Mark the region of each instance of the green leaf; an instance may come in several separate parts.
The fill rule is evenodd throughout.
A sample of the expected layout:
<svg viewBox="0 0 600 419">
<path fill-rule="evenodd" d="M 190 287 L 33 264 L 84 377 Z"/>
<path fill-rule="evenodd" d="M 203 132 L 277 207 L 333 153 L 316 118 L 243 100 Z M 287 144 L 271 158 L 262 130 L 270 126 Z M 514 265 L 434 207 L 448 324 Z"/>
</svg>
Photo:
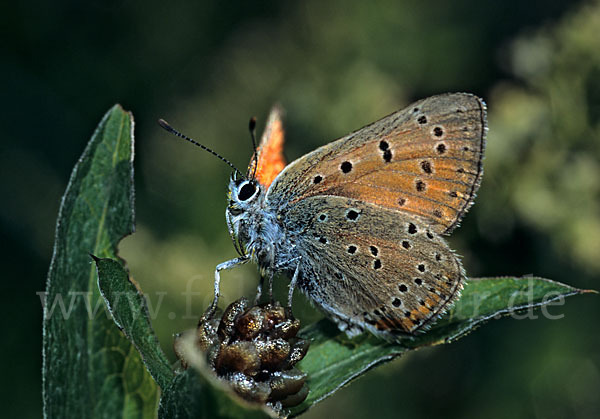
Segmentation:
<svg viewBox="0 0 600 419">
<path fill-rule="evenodd" d="M 140 353 L 149 372 L 161 388 L 166 388 L 174 378 L 174 374 L 165 355 L 162 351 L 150 323 L 146 300 L 140 289 L 133 281 L 119 262 L 111 259 L 99 259 L 94 257 L 96 262 L 98 273 L 98 286 L 115 323 L 132 342 Z"/>
<path fill-rule="evenodd" d="M 388 361 L 408 351 L 423 347 L 449 343 L 465 335 L 489 319 L 523 312 L 561 300 L 568 296 L 590 292 L 545 279 L 530 277 L 522 278 L 503 277 L 499 278 L 482 278 L 469 280 L 462 293 L 461 297 L 450 311 L 427 331 L 413 338 L 407 338 L 395 343 L 386 342 L 366 334 L 350 340 L 330 322 L 323 320 L 304 329 L 300 333 L 303 338 L 311 340 L 311 346 L 306 356 L 298 365 L 300 369 L 308 374 L 309 395 L 303 403 L 292 410 L 292 415 L 298 415 L 314 404 L 331 395 L 351 381 L 375 366 Z"/>
<path fill-rule="evenodd" d="M 134 231 L 133 186 L 133 116 L 117 105 L 108 111 L 99 125 L 74 168 L 61 204 L 57 222 L 54 250 L 48 275 L 44 308 L 43 364 L 43 396 L 45 417 L 54 418 L 124 417 L 131 418 L 155 417 L 158 397 L 158 387 L 147 371 L 137 350 L 115 325 L 107 312 L 97 286 L 95 268 L 89 256 L 90 253 L 105 257 L 116 257 L 116 245 L 122 237 Z"/>
<path fill-rule="evenodd" d="M 190 369 L 178 374 L 168 387 L 164 390 L 160 400 L 159 409 L 159 417 L 163 419 L 190 418 L 209 418 L 211 410 L 210 404 L 214 402 L 206 391 L 195 371 Z"/>
<path fill-rule="evenodd" d="M 247 402 L 243 400 L 232 391 L 227 384 L 217 379 L 207 365 L 203 353 L 198 351 L 195 344 L 195 330 L 182 333 L 183 343 L 178 347 L 184 352 L 184 357 L 191 367 L 178 374 L 172 382 L 171 386 L 165 389 L 160 401 L 158 414 L 161 419 L 198 419 L 202 418 L 213 419 L 242 418 L 247 419 L 265 419 L 277 417 L 274 412 L 263 405 Z"/>
<path fill-rule="evenodd" d="M 157 341 L 148 319 L 146 301 L 138 287 L 129 277 L 127 272 L 118 261 L 106 258 L 100 259 L 94 257 L 98 272 L 98 283 L 101 293 L 116 324 L 134 344 L 140 353 L 150 373 L 164 391 L 160 401 L 159 418 L 229 418 L 233 417 L 256 418 L 268 418 L 263 406 L 244 404 L 222 383 L 217 381 L 208 370 L 194 349 L 189 357 L 192 368 L 175 376 Z M 190 341 L 190 346 L 195 348 L 194 343 Z"/>
<path fill-rule="evenodd" d="M 231 418 L 260 419 L 272 418 L 260 407 L 244 406 L 231 394 L 227 390 L 214 385 L 199 372 L 193 368 L 189 368 L 176 376 L 170 387 L 166 389 L 160 401 L 158 416 L 162 419 L 226 419 Z"/>
</svg>

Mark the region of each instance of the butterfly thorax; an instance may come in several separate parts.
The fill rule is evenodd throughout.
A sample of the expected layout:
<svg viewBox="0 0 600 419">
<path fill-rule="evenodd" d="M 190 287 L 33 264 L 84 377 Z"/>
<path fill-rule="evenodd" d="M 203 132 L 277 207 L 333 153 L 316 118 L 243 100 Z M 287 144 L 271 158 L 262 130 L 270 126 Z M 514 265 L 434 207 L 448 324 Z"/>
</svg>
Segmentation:
<svg viewBox="0 0 600 419">
<path fill-rule="evenodd" d="M 262 186 L 256 181 L 244 179 L 240 180 L 232 177 L 229 186 L 229 202 L 226 212 L 226 217 L 230 234 L 236 247 L 241 254 L 246 255 L 258 265 L 262 275 L 279 271 L 294 270 L 289 264 L 298 257 L 294 254 L 295 248 L 290 232 L 286 232 L 277 218 L 276 211 L 269 207 L 265 199 L 266 192 Z"/>
</svg>

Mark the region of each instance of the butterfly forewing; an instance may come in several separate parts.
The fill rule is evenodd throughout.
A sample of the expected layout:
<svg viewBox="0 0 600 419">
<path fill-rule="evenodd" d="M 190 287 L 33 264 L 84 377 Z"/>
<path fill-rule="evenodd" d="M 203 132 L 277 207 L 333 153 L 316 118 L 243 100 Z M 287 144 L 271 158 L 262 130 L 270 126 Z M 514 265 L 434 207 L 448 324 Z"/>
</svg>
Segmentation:
<svg viewBox="0 0 600 419">
<path fill-rule="evenodd" d="M 286 165 L 285 158 L 283 154 L 284 137 L 284 133 L 282 121 L 282 109 L 277 105 L 272 108 L 264 132 L 257 150 L 257 156 L 252 158 L 248 169 L 249 175 L 254 175 L 254 177 L 263 187 L 267 188 Z"/>
<path fill-rule="evenodd" d="M 322 147 L 289 164 L 272 185 L 268 194 L 268 200 L 274 207 L 292 204 L 312 196 L 338 196 L 361 200 L 404 214 L 419 216 L 435 233 L 449 233 L 457 224 L 472 203 L 482 175 L 482 160 L 485 142 L 486 123 L 485 104 L 478 97 L 468 94 L 446 94 L 428 98 L 384 118 L 345 137 Z"/>
<path fill-rule="evenodd" d="M 372 204 L 346 198 L 329 196 L 304 198 L 289 206 L 279 214 L 286 223 L 286 229 L 299 233 L 296 244 L 301 256 L 301 271 L 300 288 L 332 317 L 336 320 L 342 329 L 359 331 L 368 328 L 374 333 L 386 338 L 392 338 L 398 332 L 412 333 L 426 326 L 443 312 L 459 294 L 464 279 L 460 262 L 441 237 L 433 232 L 419 217 L 408 215 L 401 217 L 395 216 L 394 211 Z"/>
</svg>

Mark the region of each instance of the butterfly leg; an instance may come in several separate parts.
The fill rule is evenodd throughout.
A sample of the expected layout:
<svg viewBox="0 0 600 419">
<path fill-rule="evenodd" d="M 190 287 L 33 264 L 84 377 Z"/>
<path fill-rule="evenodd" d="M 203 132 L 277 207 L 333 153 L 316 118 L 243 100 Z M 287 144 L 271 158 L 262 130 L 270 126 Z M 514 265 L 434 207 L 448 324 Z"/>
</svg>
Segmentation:
<svg viewBox="0 0 600 419">
<path fill-rule="evenodd" d="M 296 267 L 295 271 L 289 285 L 288 296 L 288 304 L 287 306 L 288 312 L 287 316 L 293 319 L 294 317 L 292 311 L 292 305 L 293 293 L 299 276 L 300 268 L 300 263 L 298 263 Z"/>
<path fill-rule="evenodd" d="M 261 299 L 264 283 L 265 278 L 262 274 L 260 277 L 260 279 L 257 288 L 256 296 L 254 301 L 254 305 L 256 305 L 258 304 L 260 299 Z"/>
<path fill-rule="evenodd" d="M 245 264 L 250 259 L 247 257 L 239 257 L 222 263 L 218 265 L 215 270 L 214 289 L 214 297 L 213 301 L 204 314 L 201 319 L 200 322 L 204 321 L 211 318 L 214 314 L 216 310 L 220 293 L 220 271 L 232 268 L 239 265 Z"/>
<path fill-rule="evenodd" d="M 273 304 L 274 300 L 273 295 L 273 277 L 274 275 L 272 271 L 271 273 L 270 271 L 268 280 L 269 288 L 269 300 L 270 304 Z"/>
</svg>

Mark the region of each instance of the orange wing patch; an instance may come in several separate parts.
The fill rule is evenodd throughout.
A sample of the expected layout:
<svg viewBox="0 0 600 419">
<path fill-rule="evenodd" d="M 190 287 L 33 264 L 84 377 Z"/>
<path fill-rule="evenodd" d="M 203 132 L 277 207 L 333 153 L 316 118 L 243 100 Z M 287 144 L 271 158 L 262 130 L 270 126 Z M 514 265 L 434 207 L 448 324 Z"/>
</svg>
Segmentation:
<svg viewBox="0 0 600 419">
<path fill-rule="evenodd" d="M 255 179 L 263 186 L 268 188 L 277 176 L 287 164 L 283 153 L 284 133 L 281 116 L 282 112 L 281 107 L 275 106 L 271 111 L 267 124 L 257 151 L 259 156 L 256 160 L 252 158 L 247 172 L 251 175 L 254 171 L 255 161 L 257 164 Z"/>
</svg>

